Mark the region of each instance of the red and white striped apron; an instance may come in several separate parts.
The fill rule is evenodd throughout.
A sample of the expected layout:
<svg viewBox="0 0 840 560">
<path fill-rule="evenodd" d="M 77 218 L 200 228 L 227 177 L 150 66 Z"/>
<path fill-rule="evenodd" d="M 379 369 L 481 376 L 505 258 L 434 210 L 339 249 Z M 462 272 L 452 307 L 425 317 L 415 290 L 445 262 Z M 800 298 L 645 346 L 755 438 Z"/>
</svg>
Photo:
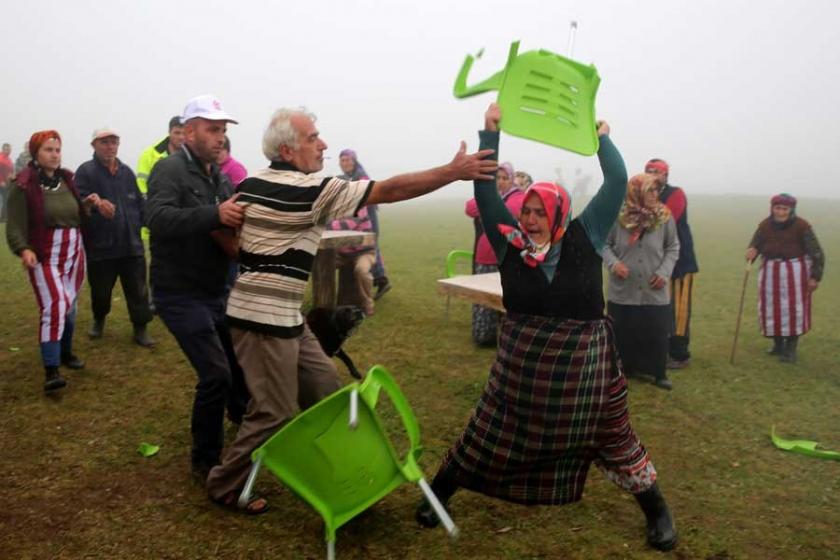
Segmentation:
<svg viewBox="0 0 840 560">
<path fill-rule="evenodd" d="M 30 279 L 40 310 L 39 342 L 52 342 L 61 340 L 67 314 L 72 311 L 85 276 L 85 256 L 79 228 L 57 228 L 51 230 L 50 242 L 41 261 L 29 272 Z"/>
<path fill-rule="evenodd" d="M 764 259 L 759 272 L 759 319 L 761 331 L 764 336 L 797 336 L 807 333 L 811 326 L 811 293 L 808 287 L 808 281 L 810 277 L 810 263 L 805 256 L 792 259 Z"/>
</svg>

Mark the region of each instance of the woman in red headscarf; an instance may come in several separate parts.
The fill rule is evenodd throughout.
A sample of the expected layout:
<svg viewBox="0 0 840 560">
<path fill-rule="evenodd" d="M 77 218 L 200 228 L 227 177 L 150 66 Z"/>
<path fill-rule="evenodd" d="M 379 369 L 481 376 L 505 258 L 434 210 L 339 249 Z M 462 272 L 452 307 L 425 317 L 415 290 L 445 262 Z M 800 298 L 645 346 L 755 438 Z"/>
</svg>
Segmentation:
<svg viewBox="0 0 840 560">
<path fill-rule="evenodd" d="M 82 201 L 74 185 L 72 172 L 61 167 L 61 138 L 57 131 L 48 130 L 34 133 L 28 142 L 32 160 L 18 176 L 16 184 L 9 193 L 9 213 L 6 234 L 10 249 L 21 258 L 22 264 L 27 271 L 40 311 L 39 335 L 41 354 L 46 373 L 44 391 L 49 392 L 65 387 L 66 382 L 59 372 L 59 364 L 72 369 L 81 369 L 84 364 L 72 351 L 72 340 L 75 321 L 77 295 L 85 275 L 85 261 L 80 227 L 84 211 L 95 207 L 107 217 L 113 214 L 114 207 L 93 193 Z"/>
<path fill-rule="evenodd" d="M 445 504 L 460 487 L 521 504 L 562 504 L 580 501 L 590 464 L 594 462 L 607 478 L 636 497 L 647 519 L 647 540 L 656 549 L 668 550 L 676 546 L 677 536 L 672 517 L 656 482 L 657 472 L 630 424 L 626 400 L 626 381 L 619 367 L 611 323 L 604 315 L 601 251 L 624 198 L 628 178 L 622 158 L 608 137 L 609 127 L 601 121 L 599 158 L 605 181 L 598 193 L 577 218 L 571 219 L 571 199 L 563 187 L 542 181 L 528 186 L 518 220 L 508 212 L 496 189 L 495 181 L 476 181 L 474 190 L 481 218 L 499 263 L 505 310 L 496 359 L 475 411 L 464 432 L 445 456 L 431 487 Z M 481 146 L 498 152 L 500 109 L 492 103 L 485 116 L 485 130 L 480 132 Z M 432 508 L 424 501 L 417 510 L 417 521 L 432 527 L 439 521 Z"/>
<path fill-rule="evenodd" d="M 671 324 L 671 312 L 668 282 L 678 258 L 680 249 L 676 226 L 670 211 L 659 199 L 660 180 L 653 174 L 638 174 L 629 180 L 626 196 L 617 221 L 609 233 L 602 255 L 609 272 L 608 301 L 608 312 L 615 324 L 616 340 L 626 376 L 643 372 L 654 378 L 656 386 L 670 391 L 672 385 L 666 374 L 669 335 Z"/>
<path fill-rule="evenodd" d="M 766 337 L 773 337 L 774 343 L 767 353 L 779 356 L 780 361 L 792 363 L 796 361 L 796 351 L 799 337 L 809 331 L 811 326 L 811 295 L 817 288 L 822 277 L 824 265 L 824 255 L 810 224 L 796 215 L 796 198 L 783 192 L 771 198 L 771 215 L 759 224 L 746 253 L 746 259 L 751 263 L 761 254 L 762 262 L 759 274 L 759 321 L 762 334 Z"/>
</svg>

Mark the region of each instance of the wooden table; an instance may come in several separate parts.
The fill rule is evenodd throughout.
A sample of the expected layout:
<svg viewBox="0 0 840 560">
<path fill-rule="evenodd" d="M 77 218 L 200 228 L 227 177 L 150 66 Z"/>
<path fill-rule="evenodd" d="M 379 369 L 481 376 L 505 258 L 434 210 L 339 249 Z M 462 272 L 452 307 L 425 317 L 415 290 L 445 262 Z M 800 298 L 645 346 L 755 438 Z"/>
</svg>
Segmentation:
<svg viewBox="0 0 840 560">
<path fill-rule="evenodd" d="M 460 275 L 449 278 L 438 280 L 438 290 L 441 294 L 458 297 L 483 306 L 495 309 L 501 312 L 505 311 L 502 301 L 502 287 L 499 273 L 486 273 L 473 275 Z"/>
<path fill-rule="evenodd" d="M 376 242 L 373 232 L 340 231 L 327 231 L 322 235 L 319 245 L 319 249 L 313 262 L 312 277 L 313 306 L 318 307 L 334 308 L 336 300 L 336 249 L 361 245 L 372 245 Z"/>
</svg>

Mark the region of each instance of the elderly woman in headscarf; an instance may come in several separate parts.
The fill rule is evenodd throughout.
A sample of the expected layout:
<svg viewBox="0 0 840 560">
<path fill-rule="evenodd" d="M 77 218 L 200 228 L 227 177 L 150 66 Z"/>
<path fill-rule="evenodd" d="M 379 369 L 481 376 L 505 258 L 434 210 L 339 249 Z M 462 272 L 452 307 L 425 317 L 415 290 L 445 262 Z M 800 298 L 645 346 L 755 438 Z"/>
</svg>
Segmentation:
<svg viewBox="0 0 840 560">
<path fill-rule="evenodd" d="M 771 215 L 761 222 L 753 236 L 746 254 L 746 259 L 751 263 L 761 254 L 762 262 L 759 274 L 759 322 L 762 335 L 773 338 L 773 345 L 767 352 L 772 355 L 777 355 L 782 362 L 795 362 L 798 338 L 809 331 L 811 326 L 811 295 L 817 288 L 822 278 L 825 258 L 822 250 L 810 224 L 796 215 L 797 198 L 785 192 L 771 197 Z"/>
<path fill-rule="evenodd" d="M 605 180 L 600 190 L 579 216 L 571 220 L 571 200 L 565 189 L 553 183 L 537 182 L 528 187 L 518 220 L 505 207 L 493 181 L 475 181 L 475 195 L 488 238 L 498 258 L 506 314 L 502 322 L 497 355 L 485 387 L 466 429 L 444 458 L 431 487 L 444 504 L 461 487 L 520 504 L 563 504 L 580 501 L 590 465 L 593 461 L 609 480 L 635 496 L 646 518 L 648 544 L 664 551 L 676 546 L 677 536 L 672 517 L 656 482 L 657 472 L 629 422 L 626 382 L 619 366 L 610 322 L 604 315 L 601 250 L 620 208 L 628 180 L 623 160 L 608 136 L 609 126 L 601 121 L 599 158 Z M 500 110 L 492 103 L 485 116 L 485 130 L 480 133 L 481 147 L 498 151 Z M 424 526 L 434 526 L 439 520 L 428 503 L 421 503 L 415 515 Z"/>
<path fill-rule="evenodd" d="M 371 272 L 373 279 L 373 284 L 376 288 L 376 293 L 372 295 L 374 300 L 378 299 L 392 288 L 386 274 L 384 263 L 378 243 L 380 230 L 378 216 L 378 205 L 370 205 L 365 207 L 368 216 L 374 233 L 376 237 L 376 245 L 375 249 L 376 259 Z M 351 181 L 370 179 L 362 165 L 358 160 L 356 152 L 351 149 L 343 149 L 339 155 L 339 163 L 342 173 L 339 178 Z"/>
<path fill-rule="evenodd" d="M 629 376 L 642 373 L 652 376 L 657 387 L 669 390 L 673 387 L 666 373 L 669 335 L 671 326 L 669 280 L 679 254 L 679 242 L 675 223 L 668 208 L 659 201 L 660 181 L 654 174 L 640 174 L 631 178 L 628 184 L 625 201 L 619 213 L 617 222 L 610 231 L 602 255 L 609 272 L 608 301 L 608 313 L 614 321 L 617 345 L 625 374 Z"/>
<path fill-rule="evenodd" d="M 61 167 L 61 138 L 57 131 L 48 130 L 34 133 L 29 142 L 29 149 L 32 159 L 18 177 L 9 194 L 9 215 L 6 233 L 10 249 L 19 257 L 28 274 L 40 312 L 39 338 L 41 355 L 46 374 L 44 386 L 45 392 L 51 392 L 66 386 L 66 381 L 61 375 L 58 368 L 63 365 L 71 369 L 80 369 L 85 365 L 72 351 L 77 295 L 85 275 L 85 260 L 81 231 L 81 224 L 84 214 L 94 208 L 107 218 L 114 217 L 114 205 L 92 193 L 82 201 L 74 184 L 72 172 Z"/>
<path fill-rule="evenodd" d="M 496 256 L 489 242 L 480 219 L 478 206 L 475 197 L 466 202 L 465 209 L 466 215 L 474 220 L 475 238 L 473 256 L 473 273 L 477 274 L 498 272 L 498 265 Z M 498 328 L 498 324 L 501 314 L 494 309 L 478 305 L 472 305 L 472 338 L 477 345 L 495 345 Z M 515 216 L 519 215 L 524 198 L 524 192 L 514 185 L 515 172 L 511 163 L 505 162 L 499 165 L 496 177 L 496 183 L 497 189 L 511 215 Z"/>
</svg>

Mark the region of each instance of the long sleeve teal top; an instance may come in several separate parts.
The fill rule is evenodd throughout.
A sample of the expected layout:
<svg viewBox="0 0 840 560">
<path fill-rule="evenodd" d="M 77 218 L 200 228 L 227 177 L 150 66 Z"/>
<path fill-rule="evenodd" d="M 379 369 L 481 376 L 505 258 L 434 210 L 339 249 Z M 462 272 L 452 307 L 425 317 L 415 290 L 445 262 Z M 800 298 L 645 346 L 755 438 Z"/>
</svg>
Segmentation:
<svg viewBox="0 0 840 560">
<path fill-rule="evenodd" d="M 626 168 L 620 153 L 607 135 L 601 135 L 598 156 L 604 178 L 604 182 L 597 193 L 577 218 L 596 251 L 601 252 L 604 246 L 610 230 L 616 219 L 625 197 L 628 178 Z M 487 236 L 500 264 L 504 259 L 508 244 L 506 239 L 499 231 L 497 225 L 502 224 L 517 226 L 518 221 L 507 208 L 497 190 L 495 178 L 491 180 L 479 180 L 474 182 L 474 194 Z M 480 142 L 480 149 L 491 149 L 495 152 L 487 157 L 498 161 L 500 132 L 483 130 L 479 132 Z M 559 258 L 561 243 L 552 246 L 540 267 L 549 279 L 553 278 Z"/>
</svg>

